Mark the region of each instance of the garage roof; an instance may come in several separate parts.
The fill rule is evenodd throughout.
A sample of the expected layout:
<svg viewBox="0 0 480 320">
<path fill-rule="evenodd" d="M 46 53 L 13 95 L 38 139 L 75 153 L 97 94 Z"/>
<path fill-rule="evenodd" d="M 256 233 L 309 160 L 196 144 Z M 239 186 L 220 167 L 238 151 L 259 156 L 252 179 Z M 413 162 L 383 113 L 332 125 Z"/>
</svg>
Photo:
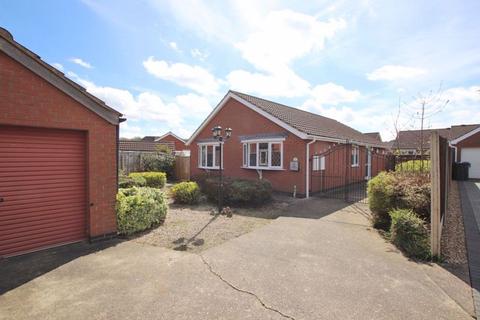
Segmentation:
<svg viewBox="0 0 480 320">
<path fill-rule="evenodd" d="M 66 94 L 110 123 L 117 125 L 120 121 L 122 114 L 109 106 L 104 102 L 86 91 L 86 89 L 68 78 L 61 72 L 52 66 L 43 61 L 39 56 L 14 40 L 10 32 L 5 29 L 0 27 L 0 50 L 8 56 L 21 64 Z"/>
</svg>

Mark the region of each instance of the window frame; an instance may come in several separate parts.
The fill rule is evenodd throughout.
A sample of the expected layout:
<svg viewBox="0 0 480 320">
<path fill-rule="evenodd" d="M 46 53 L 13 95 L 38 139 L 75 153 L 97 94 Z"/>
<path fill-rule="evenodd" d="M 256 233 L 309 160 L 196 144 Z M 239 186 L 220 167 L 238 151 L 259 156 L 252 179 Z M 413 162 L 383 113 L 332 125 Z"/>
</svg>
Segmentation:
<svg viewBox="0 0 480 320">
<path fill-rule="evenodd" d="M 216 165 L 216 147 L 220 146 L 220 142 L 206 142 L 204 143 L 198 143 L 198 168 L 202 169 L 211 170 L 219 170 L 220 166 Z M 212 166 L 208 166 L 208 160 L 207 156 L 208 152 L 208 147 L 212 147 Z M 221 165 L 223 168 L 223 154 L 224 148 L 221 148 L 221 152 L 220 156 L 222 161 Z M 205 158 L 203 159 L 202 157 L 202 153 L 204 153 Z M 203 160 L 204 160 L 205 160 L 204 165 L 202 164 Z"/>
<path fill-rule="evenodd" d="M 358 145 L 352 145 L 351 152 L 351 167 L 359 167 L 359 158 L 360 150 Z"/>
<path fill-rule="evenodd" d="M 318 155 L 314 155 L 312 159 L 312 171 L 324 171 L 325 169 L 325 156 Z"/>
<path fill-rule="evenodd" d="M 247 163 L 244 161 L 242 161 L 242 168 L 246 169 L 267 170 L 284 170 L 284 163 L 283 159 L 284 155 L 283 141 L 286 139 L 258 139 L 254 140 L 243 140 L 241 141 L 243 153 L 242 156 L 245 161 L 245 152 L 247 152 Z M 272 145 L 279 144 L 280 146 L 280 166 L 272 166 Z M 254 166 L 250 165 L 251 145 L 255 145 L 256 159 L 256 165 Z M 261 157 L 260 155 L 261 151 L 263 152 L 266 150 L 267 155 L 266 158 L 267 162 L 266 165 L 260 165 L 260 161 Z M 260 148 L 260 143 L 267 143 L 268 145 L 267 149 L 261 149 Z"/>
</svg>

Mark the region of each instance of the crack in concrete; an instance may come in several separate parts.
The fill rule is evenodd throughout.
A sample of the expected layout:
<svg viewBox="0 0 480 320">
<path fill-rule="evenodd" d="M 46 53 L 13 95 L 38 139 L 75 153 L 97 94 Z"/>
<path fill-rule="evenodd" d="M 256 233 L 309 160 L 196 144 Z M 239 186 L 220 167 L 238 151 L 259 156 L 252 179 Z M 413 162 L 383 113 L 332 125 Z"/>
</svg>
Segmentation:
<svg viewBox="0 0 480 320">
<path fill-rule="evenodd" d="M 254 297 L 265 309 L 272 311 L 287 319 L 295 320 L 295 318 L 280 311 L 274 308 L 269 306 L 259 297 L 254 293 L 237 287 L 229 282 L 225 279 L 217 272 L 212 268 L 212 267 L 205 259 L 200 253 L 199 255 L 202 261 L 207 267 L 211 273 L 221 280 L 223 282 L 233 289 L 239 292 L 247 294 Z"/>
</svg>

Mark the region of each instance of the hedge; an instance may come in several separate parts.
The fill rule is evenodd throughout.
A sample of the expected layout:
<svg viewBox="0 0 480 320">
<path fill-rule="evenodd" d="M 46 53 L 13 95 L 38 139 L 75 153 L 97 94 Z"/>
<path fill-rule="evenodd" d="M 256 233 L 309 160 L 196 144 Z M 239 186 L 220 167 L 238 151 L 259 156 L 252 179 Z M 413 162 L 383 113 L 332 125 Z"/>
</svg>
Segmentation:
<svg viewBox="0 0 480 320">
<path fill-rule="evenodd" d="M 241 206 L 257 206 L 265 203 L 271 201 L 272 197 L 272 187 L 270 182 L 264 179 L 260 180 L 252 180 L 236 178 L 225 177 L 223 183 L 224 187 L 223 192 L 224 205 Z M 219 178 L 216 176 L 201 175 L 194 178 L 199 184 L 201 190 L 211 202 L 218 202 L 218 192 Z"/>
<path fill-rule="evenodd" d="M 158 153 L 152 154 L 142 156 L 141 163 L 142 171 L 151 172 L 166 172 L 167 178 L 172 179 L 174 175 L 175 158 L 173 155 L 164 153 Z"/>
<path fill-rule="evenodd" d="M 430 216 L 430 181 L 427 175 L 404 172 L 382 172 L 368 182 L 368 196 L 369 206 L 372 213 L 374 227 L 387 230 L 390 226 L 390 211 L 398 208 L 403 209 L 411 209 L 425 221 L 429 222 Z"/>
<path fill-rule="evenodd" d="M 415 214 L 412 210 L 404 209 L 397 209 L 390 212 L 391 219 L 390 236 L 390 241 L 394 244 L 408 256 L 413 258 L 426 259 L 430 257 L 430 241 L 428 229 L 425 222 Z"/>
<path fill-rule="evenodd" d="M 201 194 L 199 186 L 196 182 L 182 182 L 174 185 L 171 189 L 171 194 L 175 202 L 175 203 L 190 204 L 194 204 L 198 202 L 200 198 Z"/>
<path fill-rule="evenodd" d="M 147 187 L 158 188 L 163 188 L 165 185 L 167 180 L 166 178 L 166 174 L 163 172 L 136 172 L 128 174 L 130 175 L 128 176 L 132 178 L 143 177 L 146 181 L 146 185 Z"/>
<path fill-rule="evenodd" d="M 123 175 L 119 175 L 119 188 L 130 188 L 135 186 L 140 187 L 145 187 L 146 185 L 146 180 L 144 177 L 140 176 L 134 176 L 132 177 Z"/>
<path fill-rule="evenodd" d="M 428 173 L 430 170 L 431 165 L 430 164 L 430 160 L 410 160 L 408 161 L 402 162 L 395 165 L 395 171 L 398 172 L 423 172 Z"/>
<path fill-rule="evenodd" d="M 154 188 L 140 187 L 132 187 L 134 188 L 120 189 L 117 195 L 116 207 L 117 217 L 117 227 L 120 234 L 129 235 L 152 227 L 164 221 L 168 209 L 165 196 L 163 192 Z"/>
</svg>

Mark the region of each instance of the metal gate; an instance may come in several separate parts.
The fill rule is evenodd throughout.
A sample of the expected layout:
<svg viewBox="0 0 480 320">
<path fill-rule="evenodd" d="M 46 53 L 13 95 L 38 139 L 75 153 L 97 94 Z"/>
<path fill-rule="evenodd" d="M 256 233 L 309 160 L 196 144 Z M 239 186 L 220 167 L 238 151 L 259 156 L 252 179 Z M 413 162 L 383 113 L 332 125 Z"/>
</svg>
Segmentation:
<svg viewBox="0 0 480 320">
<path fill-rule="evenodd" d="M 369 180 L 380 172 L 386 169 L 387 163 L 387 157 L 382 149 L 360 146 L 348 143 L 337 145 L 322 153 L 313 155 L 310 160 L 311 164 L 311 178 L 310 191 L 312 195 L 329 198 L 341 199 L 347 202 L 360 202 L 367 203 L 367 185 Z"/>
</svg>

